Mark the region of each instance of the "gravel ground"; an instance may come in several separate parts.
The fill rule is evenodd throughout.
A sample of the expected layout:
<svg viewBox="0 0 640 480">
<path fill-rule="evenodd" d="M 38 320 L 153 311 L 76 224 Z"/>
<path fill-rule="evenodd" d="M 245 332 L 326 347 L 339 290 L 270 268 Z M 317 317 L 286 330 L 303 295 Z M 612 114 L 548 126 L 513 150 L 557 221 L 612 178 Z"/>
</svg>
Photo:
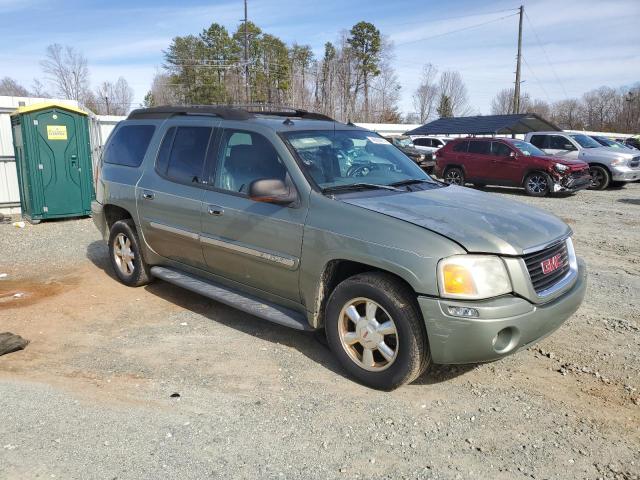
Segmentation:
<svg viewBox="0 0 640 480">
<path fill-rule="evenodd" d="M 640 479 L 640 240 L 640 184 L 603 192 L 583 192 L 571 197 L 533 199 L 508 189 L 484 189 L 491 193 L 546 208 L 572 225 L 577 253 L 586 259 L 590 273 L 587 297 L 582 307 L 563 327 L 541 343 L 501 361 L 482 365 L 436 367 L 417 381 L 391 393 L 372 391 L 349 380 L 326 348 L 311 335 L 270 324 L 162 282 L 132 290 L 115 282 L 107 264 L 106 249 L 89 219 L 48 222 L 22 229 L 0 224 L 0 272 L 9 275 L 0 281 L 0 331 L 8 330 L 32 340 L 26 350 L 0 357 L 0 479 L 62 478 L 67 479 L 253 478 L 303 479 L 322 478 L 511 479 L 515 478 Z"/>
</svg>

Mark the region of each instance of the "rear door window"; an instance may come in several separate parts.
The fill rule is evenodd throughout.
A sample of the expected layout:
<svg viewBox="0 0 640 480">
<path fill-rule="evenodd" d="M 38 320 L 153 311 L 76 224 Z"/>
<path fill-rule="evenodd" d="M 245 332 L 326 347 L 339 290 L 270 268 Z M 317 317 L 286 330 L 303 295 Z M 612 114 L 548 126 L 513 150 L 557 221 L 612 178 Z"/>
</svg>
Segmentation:
<svg viewBox="0 0 640 480">
<path fill-rule="evenodd" d="M 478 154 L 489 155 L 490 153 L 491 142 L 483 141 L 471 141 L 469 143 L 468 152 L 471 153 Z"/>
<path fill-rule="evenodd" d="M 431 146 L 431 140 L 429 139 L 423 138 L 419 138 L 414 140 L 414 145 L 429 147 Z"/>
<path fill-rule="evenodd" d="M 454 145 L 453 150 L 453 151 L 458 152 L 466 152 L 468 148 L 469 142 L 467 141 L 463 141 Z"/>
<path fill-rule="evenodd" d="M 546 135 L 533 135 L 530 140 L 530 143 L 537 147 L 541 149 L 548 148 L 550 148 L 546 146 L 548 136 Z"/>
<path fill-rule="evenodd" d="M 213 128 L 207 127 L 195 126 L 191 127 L 172 127 L 166 133 L 159 151 L 156 166 L 157 171 L 171 180 L 181 183 L 192 183 L 196 184 L 202 181 L 205 160 Z"/>
<path fill-rule="evenodd" d="M 104 153 L 103 160 L 104 163 L 119 165 L 130 167 L 139 167 L 144 157 L 156 127 L 152 125 L 124 125 L 117 130 L 107 146 Z"/>
</svg>

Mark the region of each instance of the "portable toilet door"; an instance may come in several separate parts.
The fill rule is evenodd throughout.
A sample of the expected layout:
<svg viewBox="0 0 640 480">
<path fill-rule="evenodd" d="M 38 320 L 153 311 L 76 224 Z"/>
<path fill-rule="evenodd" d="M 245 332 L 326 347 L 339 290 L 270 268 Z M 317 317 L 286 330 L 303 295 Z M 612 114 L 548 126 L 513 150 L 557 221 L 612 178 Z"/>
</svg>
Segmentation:
<svg viewBox="0 0 640 480">
<path fill-rule="evenodd" d="M 90 202 L 94 196 L 92 177 L 87 113 L 77 108 L 63 104 L 49 103 L 42 103 L 19 108 L 12 116 L 12 127 L 23 217 L 35 224 L 43 219 L 83 216 L 91 214 Z"/>
</svg>

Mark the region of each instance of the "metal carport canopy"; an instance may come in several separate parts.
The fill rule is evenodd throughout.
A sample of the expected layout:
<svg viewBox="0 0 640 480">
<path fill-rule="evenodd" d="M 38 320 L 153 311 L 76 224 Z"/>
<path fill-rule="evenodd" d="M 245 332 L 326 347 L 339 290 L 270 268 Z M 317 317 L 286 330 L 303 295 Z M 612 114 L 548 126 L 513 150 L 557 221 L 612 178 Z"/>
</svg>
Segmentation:
<svg viewBox="0 0 640 480">
<path fill-rule="evenodd" d="M 405 135 L 443 135 L 456 134 L 479 135 L 500 135 L 523 134 L 536 131 L 561 131 L 557 126 L 535 114 L 529 113 L 527 114 L 515 114 L 459 117 L 441 118 L 406 132 Z"/>
</svg>

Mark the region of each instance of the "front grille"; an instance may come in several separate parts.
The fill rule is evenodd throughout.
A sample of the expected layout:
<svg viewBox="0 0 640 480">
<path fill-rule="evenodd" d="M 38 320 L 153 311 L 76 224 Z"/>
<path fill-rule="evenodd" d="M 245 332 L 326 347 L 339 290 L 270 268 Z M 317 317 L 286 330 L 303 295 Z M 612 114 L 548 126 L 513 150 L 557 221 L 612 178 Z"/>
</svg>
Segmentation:
<svg viewBox="0 0 640 480">
<path fill-rule="evenodd" d="M 522 256 L 525 262 L 529 273 L 534 290 L 539 293 L 551 287 L 566 275 L 570 268 L 566 241 L 563 240 L 543 250 Z M 560 265 L 557 269 L 545 274 L 542 269 L 542 262 L 553 257 L 560 253 Z"/>
</svg>

